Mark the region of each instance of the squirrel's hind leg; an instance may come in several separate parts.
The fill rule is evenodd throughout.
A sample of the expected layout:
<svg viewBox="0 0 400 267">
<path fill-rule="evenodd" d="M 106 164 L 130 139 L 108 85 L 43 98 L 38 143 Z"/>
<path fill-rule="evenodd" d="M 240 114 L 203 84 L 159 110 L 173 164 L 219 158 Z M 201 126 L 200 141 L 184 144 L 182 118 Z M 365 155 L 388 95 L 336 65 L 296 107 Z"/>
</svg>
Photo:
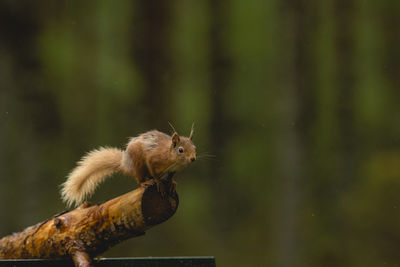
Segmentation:
<svg viewBox="0 0 400 267">
<path fill-rule="evenodd" d="M 150 176 L 149 175 L 144 157 L 144 153 L 142 148 L 142 144 L 140 142 L 136 142 L 131 144 L 127 147 L 126 153 L 129 155 L 130 161 L 130 169 L 132 170 L 129 174 L 135 177 L 136 181 L 140 185 L 146 181 L 146 177 Z"/>
</svg>

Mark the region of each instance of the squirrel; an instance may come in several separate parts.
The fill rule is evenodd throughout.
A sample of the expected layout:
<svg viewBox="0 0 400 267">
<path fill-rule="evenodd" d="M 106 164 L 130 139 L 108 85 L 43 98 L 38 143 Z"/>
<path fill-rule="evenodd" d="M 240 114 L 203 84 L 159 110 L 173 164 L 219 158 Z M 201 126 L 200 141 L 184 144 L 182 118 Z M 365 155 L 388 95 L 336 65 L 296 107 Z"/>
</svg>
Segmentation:
<svg viewBox="0 0 400 267">
<path fill-rule="evenodd" d="M 89 196 L 93 194 L 97 186 L 114 172 L 120 172 L 126 175 L 135 177 L 140 186 L 146 186 L 155 183 L 162 196 L 165 196 L 165 192 L 161 183 L 161 179 L 170 179 L 170 192 L 175 192 L 176 184 L 172 177 L 176 172 L 181 170 L 190 163 L 196 160 L 196 147 L 192 141 L 194 130 L 193 124 L 189 137 L 179 136 L 171 124 L 171 126 L 174 131 L 171 136 L 156 130 L 148 131 L 130 139 L 125 150 L 108 147 L 101 147 L 86 154 L 68 176 L 61 189 L 62 200 L 70 206 L 74 203 L 78 206 Z"/>
</svg>

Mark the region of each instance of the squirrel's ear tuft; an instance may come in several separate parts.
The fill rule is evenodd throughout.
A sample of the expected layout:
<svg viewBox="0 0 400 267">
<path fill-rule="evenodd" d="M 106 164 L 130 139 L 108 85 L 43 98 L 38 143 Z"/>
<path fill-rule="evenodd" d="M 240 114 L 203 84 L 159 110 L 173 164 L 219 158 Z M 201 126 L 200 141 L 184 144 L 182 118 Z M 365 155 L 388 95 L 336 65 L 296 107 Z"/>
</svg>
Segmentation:
<svg viewBox="0 0 400 267">
<path fill-rule="evenodd" d="M 168 123 L 169 125 L 173 131 L 173 133 L 177 133 L 177 132 L 173 126 L 169 121 Z"/>
<path fill-rule="evenodd" d="M 191 129 L 190 136 L 189 134 L 189 139 L 192 140 L 194 132 L 194 124 L 193 122 Z"/>
<path fill-rule="evenodd" d="M 180 138 L 178 134 L 175 132 L 172 136 L 172 141 L 173 147 L 177 147 L 175 146 L 180 142 Z"/>
</svg>

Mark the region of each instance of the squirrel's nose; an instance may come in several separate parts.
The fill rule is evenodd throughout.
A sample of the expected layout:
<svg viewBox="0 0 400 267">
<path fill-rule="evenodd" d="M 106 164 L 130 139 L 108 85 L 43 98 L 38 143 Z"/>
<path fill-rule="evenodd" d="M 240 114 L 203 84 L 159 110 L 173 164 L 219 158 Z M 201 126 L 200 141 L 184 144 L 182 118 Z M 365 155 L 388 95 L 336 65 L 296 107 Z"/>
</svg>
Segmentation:
<svg viewBox="0 0 400 267">
<path fill-rule="evenodd" d="M 192 162 L 196 160 L 196 159 L 197 158 L 193 157 L 190 159 Z"/>
</svg>

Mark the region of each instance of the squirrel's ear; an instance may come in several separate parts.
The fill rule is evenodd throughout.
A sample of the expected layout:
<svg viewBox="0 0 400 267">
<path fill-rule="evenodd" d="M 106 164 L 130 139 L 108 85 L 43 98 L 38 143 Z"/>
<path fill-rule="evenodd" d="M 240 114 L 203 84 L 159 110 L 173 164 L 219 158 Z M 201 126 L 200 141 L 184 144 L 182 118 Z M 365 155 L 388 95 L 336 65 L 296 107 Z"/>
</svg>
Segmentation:
<svg viewBox="0 0 400 267">
<path fill-rule="evenodd" d="M 175 132 L 174 133 L 172 136 L 172 141 L 173 147 L 177 147 L 175 146 L 180 142 L 180 138 L 178 134 Z"/>
</svg>

